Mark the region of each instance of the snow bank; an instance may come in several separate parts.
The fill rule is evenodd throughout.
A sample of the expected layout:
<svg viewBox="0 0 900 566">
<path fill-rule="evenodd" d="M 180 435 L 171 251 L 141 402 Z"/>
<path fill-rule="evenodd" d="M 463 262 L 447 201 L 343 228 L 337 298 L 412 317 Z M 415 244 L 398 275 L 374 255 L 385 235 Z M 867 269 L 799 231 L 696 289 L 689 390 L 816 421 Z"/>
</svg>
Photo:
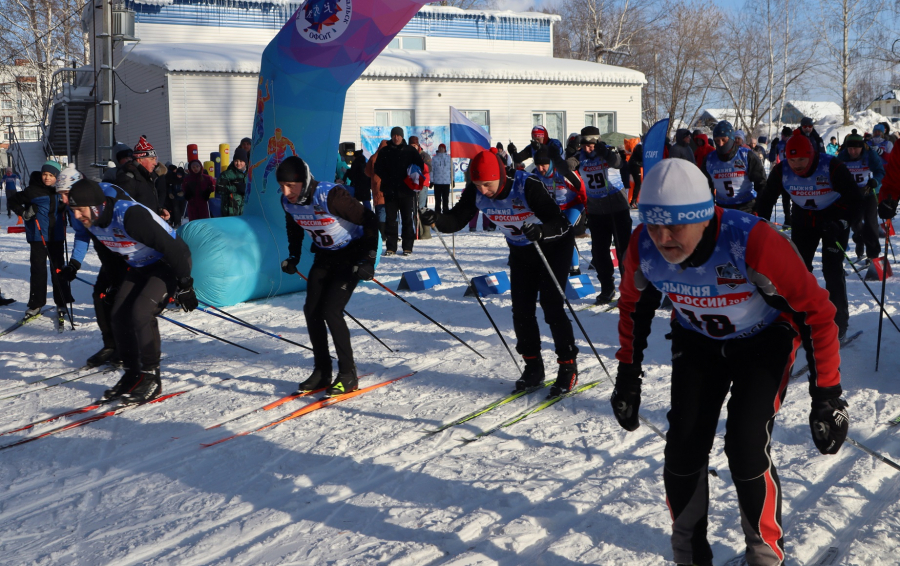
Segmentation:
<svg viewBox="0 0 900 566">
<path fill-rule="evenodd" d="M 875 125 L 881 122 L 886 122 L 892 124 L 890 118 L 877 113 L 871 110 L 865 110 L 851 114 L 851 126 L 843 126 L 843 114 L 839 113 L 826 116 L 816 122 L 816 129 L 827 143 L 831 136 L 835 136 L 840 141 L 854 129 L 861 135 L 867 132 L 871 133 Z"/>
</svg>

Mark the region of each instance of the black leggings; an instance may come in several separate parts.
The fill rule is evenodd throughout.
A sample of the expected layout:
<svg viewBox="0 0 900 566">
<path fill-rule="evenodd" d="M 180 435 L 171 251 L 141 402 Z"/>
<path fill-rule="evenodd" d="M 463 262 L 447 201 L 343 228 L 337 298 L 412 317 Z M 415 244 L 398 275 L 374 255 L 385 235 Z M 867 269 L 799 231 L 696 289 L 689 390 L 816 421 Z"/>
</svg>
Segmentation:
<svg viewBox="0 0 900 566">
<path fill-rule="evenodd" d="M 101 265 L 92 295 L 96 318 L 101 334 L 104 348 L 116 348 L 115 337 L 112 326 L 112 308 L 116 294 L 123 281 L 125 273 L 125 267 L 110 267 L 106 265 Z"/>
<path fill-rule="evenodd" d="M 775 417 L 784 399 L 799 338 L 793 330 L 785 325 L 773 325 L 753 338 L 722 341 L 709 338 L 681 327 L 677 322 L 673 322 L 671 408 L 668 414 L 669 428 L 666 436 L 664 482 L 673 523 L 672 543 L 675 563 L 696 563 L 713 557 L 706 537 L 708 508 L 708 460 L 715 436 L 722 404 L 730 388 L 724 449 L 737 492 L 749 563 L 755 565 L 778 565 L 784 557 L 780 484 L 771 455 L 771 435 Z"/>
<path fill-rule="evenodd" d="M 45 307 L 47 300 L 48 254 L 47 252 L 49 247 L 50 269 L 62 269 L 65 265 L 63 250 L 64 243 L 62 241 L 48 242 L 46 249 L 42 241 L 30 242 L 30 261 L 31 265 L 30 276 L 30 294 L 27 307 L 31 309 Z M 69 284 L 59 280 L 56 273 L 51 273 L 54 303 L 60 308 L 65 308 L 66 304 L 73 302 Z"/>
<path fill-rule="evenodd" d="M 316 368 L 330 373 L 332 368 L 328 345 L 327 330 L 330 330 L 338 359 L 339 373 L 355 371 L 350 335 L 343 313 L 344 308 L 348 303 L 359 280 L 352 270 L 353 264 L 342 262 L 329 263 L 314 261 L 308 276 L 307 295 L 304 310 L 309 334 L 314 354 L 314 364 Z"/>
<path fill-rule="evenodd" d="M 434 186 L 435 212 L 440 213 L 446 213 L 450 210 L 449 204 L 450 184 L 435 184 Z"/>
<path fill-rule="evenodd" d="M 809 271 L 813 270 L 813 258 L 821 240 L 822 246 L 822 269 L 826 289 L 829 293 L 829 298 L 836 308 L 835 322 L 840 330 L 844 330 L 848 327 L 849 315 L 849 310 L 846 286 L 846 275 L 844 271 L 844 254 L 842 250 L 847 250 L 849 235 L 849 227 L 837 233 L 828 232 L 827 225 L 821 225 L 827 221 L 817 218 L 811 218 L 808 214 L 802 217 L 798 214 L 791 231 L 791 239 L 797 248 Z M 819 222 L 815 226 L 812 222 Z M 840 248 L 836 247 L 839 242 Z"/>
<path fill-rule="evenodd" d="M 597 272 L 601 287 L 601 293 L 608 293 L 615 290 L 614 279 L 614 266 L 609 252 L 610 244 L 614 242 L 617 256 L 619 262 L 620 276 L 632 230 L 632 221 L 629 210 L 625 209 L 614 213 L 601 215 L 587 214 L 587 223 L 591 236 L 592 263 Z"/>
<path fill-rule="evenodd" d="M 516 350 L 523 356 L 541 356 L 541 338 L 536 316 L 536 302 L 539 296 L 545 322 L 549 325 L 558 360 L 573 360 L 579 350 L 575 345 L 571 322 L 567 316 L 564 302 L 533 245 L 523 246 L 510 246 L 510 276 L 513 322 L 517 340 Z M 541 247 L 560 285 L 565 289 L 574 247 L 574 239 L 570 231 L 558 241 L 543 243 Z"/>
<path fill-rule="evenodd" d="M 122 359 L 124 369 L 128 372 L 151 371 L 159 366 L 161 354 L 161 342 L 156 318 L 164 309 L 175 290 L 176 279 L 170 268 L 160 260 L 150 266 L 140 269 L 132 268 L 128 270 L 115 297 L 111 312 L 111 319 L 117 350 Z"/>
<path fill-rule="evenodd" d="M 863 214 L 861 219 L 853 228 L 853 240 L 859 250 L 863 245 L 867 256 L 870 260 L 881 256 L 881 244 L 879 238 L 879 220 L 877 216 L 878 197 L 871 189 L 864 198 L 863 203 Z"/>
</svg>

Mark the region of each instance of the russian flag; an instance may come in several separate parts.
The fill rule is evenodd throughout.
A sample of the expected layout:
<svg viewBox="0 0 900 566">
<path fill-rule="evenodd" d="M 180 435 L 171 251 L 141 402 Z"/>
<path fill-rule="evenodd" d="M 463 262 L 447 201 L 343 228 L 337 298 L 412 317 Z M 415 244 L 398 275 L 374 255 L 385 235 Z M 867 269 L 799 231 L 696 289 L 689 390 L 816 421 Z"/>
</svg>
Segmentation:
<svg viewBox="0 0 900 566">
<path fill-rule="evenodd" d="M 471 121 L 455 108 L 450 107 L 450 138 L 451 142 L 450 153 L 455 158 L 473 158 L 482 151 L 491 149 L 491 139 L 488 133 L 480 126 Z"/>
</svg>

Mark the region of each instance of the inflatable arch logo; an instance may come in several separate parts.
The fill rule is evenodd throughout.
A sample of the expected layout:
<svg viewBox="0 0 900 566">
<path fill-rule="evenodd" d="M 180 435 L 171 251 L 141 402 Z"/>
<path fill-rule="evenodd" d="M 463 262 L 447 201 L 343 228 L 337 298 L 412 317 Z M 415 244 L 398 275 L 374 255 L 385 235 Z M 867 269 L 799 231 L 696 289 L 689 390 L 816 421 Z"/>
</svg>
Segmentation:
<svg viewBox="0 0 900 566">
<path fill-rule="evenodd" d="M 199 299 L 216 306 L 229 306 L 243 301 L 305 290 L 305 283 L 300 277 L 283 274 L 280 268 L 281 261 L 289 256 L 286 233 L 286 217 L 281 205 L 281 193 L 274 175 L 277 167 L 287 156 L 298 155 L 304 159 L 317 179 L 330 181 L 335 170 L 346 92 L 353 83 L 426 2 L 421 0 L 307 0 L 287 22 L 265 49 L 262 56 L 254 121 L 247 126 L 253 133 L 244 211 L 242 216 L 192 221 L 180 229 L 181 236 L 191 249 L 194 262 L 192 273 Z M 309 246 L 311 238 L 306 237 L 298 270 L 307 275 L 312 262 Z"/>
</svg>

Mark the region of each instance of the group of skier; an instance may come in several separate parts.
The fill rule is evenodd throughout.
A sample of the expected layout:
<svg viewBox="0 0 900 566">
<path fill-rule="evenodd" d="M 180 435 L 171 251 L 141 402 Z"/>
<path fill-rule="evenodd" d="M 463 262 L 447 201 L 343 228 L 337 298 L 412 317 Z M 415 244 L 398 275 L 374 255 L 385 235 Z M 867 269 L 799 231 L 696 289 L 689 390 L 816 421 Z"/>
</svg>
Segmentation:
<svg viewBox="0 0 900 566">
<path fill-rule="evenodd" d="M 584 214 L 593 239 L 593 261 L 601 285 L 600 302 L 610 302 L 615 293 L 611 243 L 621 261 L 616 385 L 610 400 L 615 420 L 628 431 L 638 429 L 644 358 L 652 321 L 665 296 L 671 301 L 672 375 L 664 474 L 666 496 L 673 520 L 672 546 L 677 564 L 712 565 L 712 553 L 706 537 L 708 505 L 707 466 L 722 405 L 730 390 L 725 450 L 737 490 L 749 565 L 781 565 L 785 558 L 779 479 L 770 453 L 774 419 L 783 401 L 797 351 L 802 344 L 809 364 L 810 426 L 815 445 L 824 454 L 836 454 L 846 437 L 850 423 L 840 377 L 840 342 L 847 330 L 849 315 L 842 263 L 851 227 L 859 226 L 861 216 L 893 218 L 900 195 L 900 159 L 891 155 L 880 205 L 868 193 L 883 175 L 857 136 L 848 136 L 837 159 L 818 150 L 801 131 L 791 136 L 767 180 L 758 155 L 736 141 L 734 127 L 723 121 L 713 131 L 714 148 L 699 167 L 691 160 L 665 159 L 645 176 L 639 204 L 641 224 L 633 231 L 628 199 L 622 189 L 609 182 L 608 169 L 623 167 L 618 151 L 604 143 L 596 126 L 581 129 L 578 149 L 567 158 L 562 146 L 539 131 L 523 153 L 511 147 L 509 160 L 497 148 L 481 152 L 470 161 L 465 189 L 452 209 L 418 209 L 420 222 L 445 233 L 460 231 L 480 212 L 501 230 L 508 244 L 513 326 L 524 369 L 514 388 L 525 392 L 541 386 L 546 378 L 535 303 L 539 302 L 554 342 L 558 368 L 549 396 L 565 395 L 578 384 L 577 346 L 561 288 L 566 285 L 575 245 L 574 227 Z M 44 179 L 53 215 L 67 208 L 77 235 L 72 257 L 55 279 L 62 286 L 74 280 L 92 240 L 101 264 L 93 298 L 104 347 L 87 361 L 90 367 L 120 361 L 125 373 L 103 398 L 143 403 L 161 394 L 159 334 L 155 318 L 172 299 L 187 312 L 198 306 L 191 277 L 191 252 L 164 220 L 117 185 L 93 182 L 71 167 Z M 379 218 L 339 184 L 317 180 L 301 156 L 282 159 L 275 171 L 285 215 L 290 255 L 281 261 L 282 272 L 297 275 L 303 240 L 309 235 L 314 259 L 308 275 L 304 312 L 314 354 L 312 374 L 298 386 L 302 392 L 325 388 L 329 396 L 348 393 L 358 388 L 357 372 L 343 311 L 359 282 L 374 278 L 379 230 Z M 794 202 L 790 240 L 767 220 L 783 192 Z M 821 240 L 825 290 L 811 273 L 813 256 Z M 870 258 L 880 254 L 877 232 L 860 230 Z M 415 161 L 400 134 L 390 145 L 398 160 Z M 511 166 L 526 151 L 536 165 L 533 174 Z M 389 183 L 389 150 L 375 167 Z M 330 331 L 339 368 L 335 379 L 327 340 Z M 397 250 L 397 226 L 390 227 L 388 253 Z M 411 236 L 403 229 L 403 250 Z M 397 209 L 411 206 L 398 197 Z M 404 226 L 413 217 L 403 212 Z"/>
</svg>

